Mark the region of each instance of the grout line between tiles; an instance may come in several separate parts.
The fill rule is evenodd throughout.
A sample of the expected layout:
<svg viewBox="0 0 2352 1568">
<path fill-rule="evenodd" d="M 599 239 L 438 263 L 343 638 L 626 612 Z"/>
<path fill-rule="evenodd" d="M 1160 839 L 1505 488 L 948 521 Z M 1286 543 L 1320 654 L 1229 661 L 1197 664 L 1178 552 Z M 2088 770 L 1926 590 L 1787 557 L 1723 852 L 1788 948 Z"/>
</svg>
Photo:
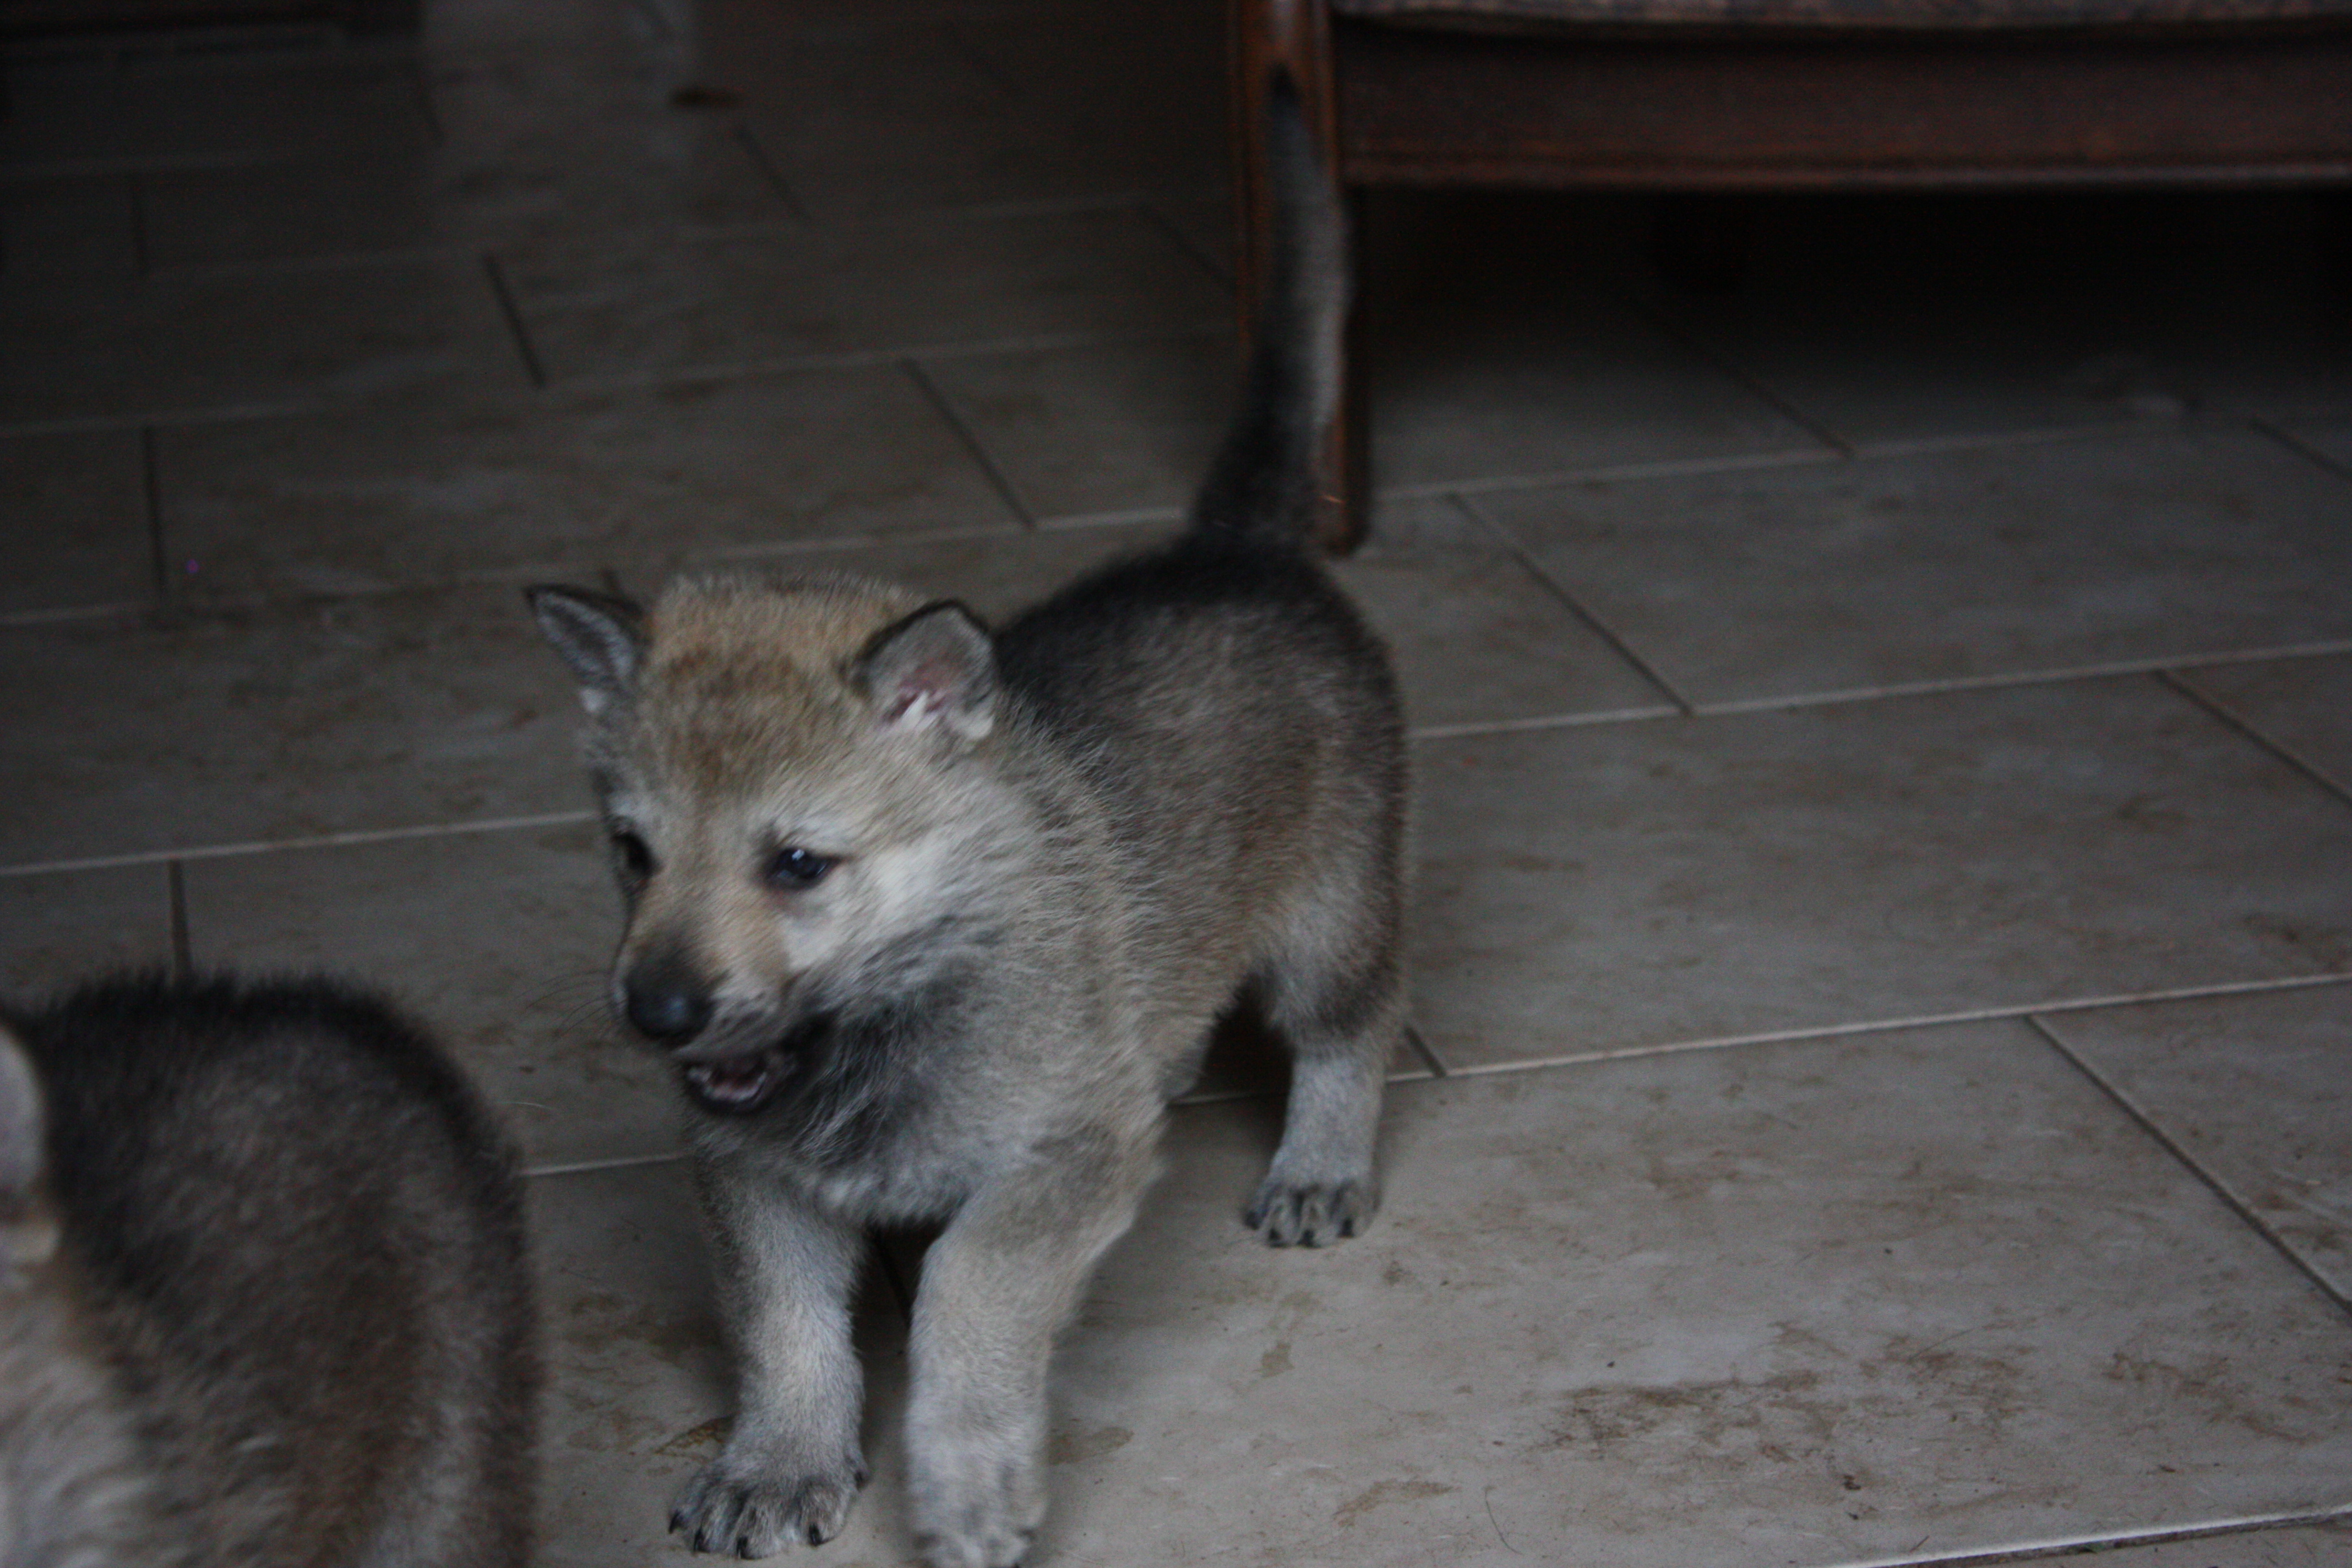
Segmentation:
<svg viewBox="0 0 2352 1568">
<path fill-rule="evenodd" d="M 1223 287 L 1230 289 L 1236 287 L 1236 280 L 1229 268 L 1198 244 L 1171 216 L 1162 210 L 1156 201 L 1147 198 L 1139 204 L 1139 209 L 1148 221 L 1183 253 L 1196 262 Z"/>
<path fill-rule="evenodd" d="M 91 605 L 51 607 L 0 613 L 0 628 L 26 628 L 105 619 L 126 618 L 140 615 L 153 607 L 148 601 L 116 601 Z"/>
<path fill-rule="evenodd" d="M 2352 468 L 2317 448 L 2284 426 L 2267 418 L 2256 416 L 2247 421 L 2254 430 L 2305 458 L 2342 478 L 2352 479 Z"/>
<path fill-rule="evenodd" d="M 2273 738 L 2217 698 L 2200 689 L 2174 669 L 2158 671 L 2158 679 L 2196 706 L 2341 800 L 2352 805 L 2352 788 Z"/>
<path fill-rule="evenodd" d="M 1473 721 L 1408 728 L 1407 741 L 1416 742 L 1565 729 L 1689 717 L 1685 710 L 1667 706 L 1602 710 L 1491 721 Z"/>
<path fill-rule="evenodd" d="M 2046 426 L 2010 431 L 1987 431 L 1899 438 L 1857 443 L 1853 453 L 1858 460 L 1896 458 L 2142 436 L 2179 430 L 2185 422 L 2180 416 L 2147 417 L 2099 421 L 2084 425 Z"/>
<path fill-rule="evenodd" d="M 513 342 L 534 388 L 544 390 L 549 384 L 548 377 L 528 333 L 519 308 L 495 254 L 485 252 L 482 257 L 483 266 L 492 291 L 510 331 Z"/>
<path fill-rule="evenodd" d="M 629 7 L 642 18 L 657 39 L 667 40 L 677 36 L 677 27 L 656 0 L 633 0 Z"/>
<path fill-rule="evenodd" d="M 739 121 L 732 128 L 733 133 L 759 172 L 791 215 L 803 226 L 813 221 L 807 208 L 783 175 L 780 167 L 749 125 Z"/>
<path fill-rule="evenodd" d="M 261 167 L 301 162 L 308 154 L 297 150 L 265 149 L 253 151 L 184 154 L 134 153 L 109 156 L 52 158 L 47 161 L 13 163 L 0 169 L 0 180 L 14 183 L 92 178 L 144 173 L 193 173 Z"/>
<path fill-rule="evenodd" d="M 887 366 L 910 360 L 926 362 L 1052 353 L 1066 350 L 1149 342 L 1202 335 L 1219 329 L 1213 323 L 1196 321 L 1174 326 L 1097 331 L 1076 331 L 789 355 L 717 365 L 703 365 L 639 372 L 568 375 L 550 382 L 556 390 L 586 394 L 626 392 L 730 382 L 792 372 Z"/>
<path fill-rule="evenodd" d="M 1853 460 L 1837 451 L 1804 448 L 1602 465 L 1536 473 L 1440 480 L 1381 487 L 1373 493 L 1375 501 L 1398 501 L 1519 493 L 1592 483 L 1624 483 L 1654 479 L 1843 464 Z"/>
<path fill-rule="evenodd" d="M 1024 531 L 1034 531 L 1036 526 L 1034 514 L 1020 498 L 1011 480 L 943 390 L 916 359 L 909 357 L 899 360 L 899 368 L 942 420 L 946 422 L 981 469 L 993 489 L 1019 521 Z"/>
<path fill-rule="evenodd" d="M 167 863 L 233 858 L 258 854 L 341 847 L 434 837 L 572 826 L 596 821 L 596 813 L 585 809 L 456 823 L 356 830 L 275 840 L 256 840 L 0 866 L 0 879 Z"/>
<path fill-rule="evenodd" d="M 2161 657 L 2048 669 L 2011 672 L 1701 703 L 1691 710 L 1696 717 L 1708 717 L 1771 712 L 1905 698 L 2057 684 L 2070 681 L 2164 675 L 2176 670 L 2352 653 L 2352 638 L 2304 644 Z"/>
<path fill-rule="evenodd" d="M 139 430 L 139 449 L 142 503 L 151 557 L 151 584 L 155 601 L 160 605 L 169 596 L 170 584 L 163 527 L 156 432 L 152 425 L 142 425 Z"/>
<path fill-rule="evenodd" d="M 2251 1533 L 2267 1530 L 2327 1524 L 2352 1518 L 2352 1504 L 2318 1510 L 2252 1515 L 2183 1527 L 2056 1537 L 2022 1544 L 1950 1552 L 1913 1552 L 1837 1563 L 1833 1568 L 1967 1568 L 2144 1546 Z"/>
<path fill-rule="evenodd" d="M 1806 413 L 1706 339 L 1651 302 L 1634 299 L 1627 300 L 1633 310 L 1664 335 L 1710 364 L 1839 456 L 1850 458 L 1854 455 L 1855 446 Z"/>
<path fill-rule="evenodd" d="M 322 399 L 299 399 L 264 403 L 215 405 L 208 408 L 150 410 L 130 414 L 87 415 L 14 421 L 0 420 L 0 439 L 131 431 L 152 425 L 157 426 L 203 426 L 254 420 L 357 406 L 357 403 Z"/>
<path fill-rule="evenodd" d="M 173 979 L 184 982 L 191 977 L 194 969 L 189 927 L 184 872 L 181 860 L 173 859 L 166 864 L 166 892 L 168 935 Z"/>
<path fill-rule="evenodd" d="M 1553 596 L 1577 619 L 1612 648 L 1621 659 L 1686 716 L 1694 711 L 1691 702 L 1625 640 L 1541 566 L 1514 536 L 1479 509 L 1470 497 L 1457 493 L 1448 496 L 1449 502 L 1474 526 L 1495 538 L 1539 587 Z"/>
<path fill-rule="evenodd" d="M 2048 999 L 2033 1003 L 1843 1024 L 1807 1026 L 1594 1050 L 1498 1062 L 1450 1065 L 1449 1079 L 1490 1076 L 1752 1046 L 1814 1041 L 2161 1003 L 2257 994 L 2352 984 L 2352 971 L 2264 980 L 2232 982 L 2085 997 Z"/>
<path fill-rule="evenodd" d="M 522 1173 L 525 1178 L 558 1177 L 646 1167 L 681 1162 L 688 1157 L 682 1151 L 655 1154 L 623 1156 L 554 1163 L 524 1168 Z"/>
<path fill-rule="evenodd" d="M 2078 1072 L 2119 1108 L 2137 1125 L 2342 1310 L 2352 1315 L 2352 1300 L 2312 1266 L 2281 1235 L 2214 1173 L 2207 1169 L 2117 1084 L 2067 1044 L 2060 1033 L 2040 1016 L 2028 1015 L 2023 1021 Z"/>
<path fill-rule="evenodd" d="M 1449 1069 L 1433 1047 L 1429 1046 L 1415 1026 L 1408 1023 L 1402 1030 L 1405 1040 L 1428 1068 L 1433 1078 L 1441 1079 L 1450 1076 Z"/>
<path fill-rule="evenodd" d="M 1080 531 L 1091 528 L 1103 528 L 1146 523 L 1171 523 L 1182 521 L 1187 515 L 1186 509 L 1179 506 L 1161 506 L 1098 512 L 1068 514 L 1040 519 L 1035 525 L 1040 531 Z"/>
<path fill-rule="evenodd" d="M 701 365 L 625 374 L 584 374 L 534 381 L 534 385 L 560 395 L 595 396 L 717 385 L 801 373 L 891 366 L 911 358 L 928 362 L 1036 353 L 1202 337 L 1231 328 L 1203 321 L 1185 325 L 1115 331 L 1085 331 L 786 356 L 720 365 Z M 259 402 L 11 420 L 0 417 L 0 439 L 134 430 L 150 424 L 162 427 L 215 425 L 303 415 L 350 412 L 369 406 L 364 399 L 348 396 L 311 396 Z M 494 258 L 486 257 L 502 309 L 513 310 Z M 541 368 L 526 349 L 526 370 Z"/>
<path fill-rule="evenodd" d="M 822 538 L 772 541 L 699 547 L 680 552 L 679 559 L 686 562 L 753 560 L 843 551 L 1020 538 L 1030 531 L 1017 524 L 1008 525 L 954 526 L 892 533 L 845 534 Z"/>
</svg>

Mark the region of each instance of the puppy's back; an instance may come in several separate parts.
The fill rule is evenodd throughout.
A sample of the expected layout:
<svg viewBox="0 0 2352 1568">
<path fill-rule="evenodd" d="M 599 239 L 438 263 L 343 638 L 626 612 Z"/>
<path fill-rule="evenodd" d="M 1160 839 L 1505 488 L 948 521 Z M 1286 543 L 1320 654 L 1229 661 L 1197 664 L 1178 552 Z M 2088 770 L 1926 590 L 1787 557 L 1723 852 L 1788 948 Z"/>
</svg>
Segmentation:
<svg viewBox="0 0 2352 1568">
<path fill-rule="evenodd" d="M 204 1568 L 401 1564 L 422 1568 L 520 1568 L 530 1515 L 532 1322 L 520 1195 L 509 1151 L 464 1081 L 428 1042 L 378 1003 L 319 981 L 254 986 L 131 980 L 90 987 L 17 1026 L 44 1100 L 46 1196 L 61 1236 L 42 1309 L 89 1350 L 109 1386 L 143 1496 L 125 1503 L 165 1531 L 146 1560 Z"/>
</svg>

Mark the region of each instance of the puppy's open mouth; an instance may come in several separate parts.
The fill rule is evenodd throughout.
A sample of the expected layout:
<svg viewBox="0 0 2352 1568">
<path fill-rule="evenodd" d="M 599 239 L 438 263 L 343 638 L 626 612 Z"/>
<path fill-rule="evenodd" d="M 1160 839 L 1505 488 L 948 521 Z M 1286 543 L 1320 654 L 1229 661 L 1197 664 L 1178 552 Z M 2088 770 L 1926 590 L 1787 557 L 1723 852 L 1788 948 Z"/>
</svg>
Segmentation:
<svg viewBox="0 0 2352 1568">
<path fill-rule="evenodd" d="M 707 1109 L 728 1114 L 744 1114 L 757 1109 L 770 1099 L 785 1076 L 786 1064 L 782 1050 L 772 1047 L 747 1054 L 684 1064 L 683 1078 L 689 1093 Z"/>
<path fill-rule="evenodd" d="M 689 1097 L 709 1110 L 724 1115 L 748 1115 L 770 1102 L 799 1072 L 808 1069 L 834 1026 L 830 1012 L 820 1012 L 801 1017 L 770 1044 L 752 1049 L 718 1054 L 713 1047 L 686 1047 L 677 1053 L 682 1079 Z"/>
</svg>

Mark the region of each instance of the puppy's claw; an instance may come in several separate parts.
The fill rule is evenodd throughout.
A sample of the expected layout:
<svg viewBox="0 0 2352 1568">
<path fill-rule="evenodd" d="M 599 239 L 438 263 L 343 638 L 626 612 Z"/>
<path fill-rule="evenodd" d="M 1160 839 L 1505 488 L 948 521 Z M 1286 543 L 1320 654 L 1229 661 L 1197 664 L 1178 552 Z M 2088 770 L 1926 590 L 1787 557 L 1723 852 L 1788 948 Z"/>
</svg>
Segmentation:
<svg viewBox="0 0 2352 1568">
<path fill-rule="evenodd" d="M 1244 1215 L 1246 1224 L 1274 1247 L 1316 1247 L 1357 1235 L 1370 1220 L 1378 1200 L 1369 1184 L 1349 1179 L 1329 1183 L 1297 1183 L 1267 1178 Z"/>
<path fill-rule="evenodd" d="M 698 1471 L 681 1492 L 671 1514 L 671 1531 L 688 1536 L 694 1552 L 752 1559 L 771 1556 L 797 1540 L 817 1546 L 840 1532 L 866 1472 L 863 1463 L 852 1458 L 835 1474 L 799 1476 L 779 1481 L 734 1471 L 723 1457 Z"/>
</svg>

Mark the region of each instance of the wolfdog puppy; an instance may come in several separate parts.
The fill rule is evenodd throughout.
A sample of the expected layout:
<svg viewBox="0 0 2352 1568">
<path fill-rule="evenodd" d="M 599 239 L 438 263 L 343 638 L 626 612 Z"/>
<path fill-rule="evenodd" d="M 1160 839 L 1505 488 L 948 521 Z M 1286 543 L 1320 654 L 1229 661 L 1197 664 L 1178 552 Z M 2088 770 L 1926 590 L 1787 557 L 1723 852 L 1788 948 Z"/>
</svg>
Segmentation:
<svg viewBox="0 0 2352 1568">
<path fill-rule="evenodd" d="M 519 1189 L 509 1149 L 464 1081 L 431 1045 L 377 1003 L 319 981 L 261 985 L 125 979 L 90 986 L 0 1033 L 0 1565 L 28 1568 L 522 1568 L 531 1498 L 533 1327 Z"/>
<path fill-rule="evenodd" d="M 1307 552 L 1317 451 L 1332 409 L 1341 301 L 1339 210 L 1288 97 L 1279 120 L 1281 237 L 1242 407 L 1185 531 L 1169 545 L 1086 576 L 992 635 L 963 606 L 851 577 L 690 577 L 669 584 L 651 609 L 555 587 L 530 595 L 543 630 L 579 679 L 593 719 L 587 745 L 627 916 L 611 981 L 616 1010 L 677 1062 L 740 1381 L 740 1409 L 727 1446 L 679 1494 L 671 1523 L 699 1550 L 759 1556 L 837 1532 L 866 1473 L 857 1437 L 861 1384 L 846 1307 L 870 1224 L 942 1221 L 915 1300 L 908 1442 L 916 1540 L 939 1568 L 1013 1564 L 1043 1518 L 1049 1350 L 1099 1257 L 1129 1226 L 1152 1172 L 1168 1095 L 1191 1080 L 1213 1021 L 1246 992 L 1289 1044 L 1294 1068 L 1285 1132 L 1246 1219 L 1276 1246 L 1352 1235 L 1376 1207 L 1373 1149 L 1384 1071 L 1402 1028 L 1398 926 L 1404 768 L 1398 701 L 1382 648 Z"/>
</svg>

